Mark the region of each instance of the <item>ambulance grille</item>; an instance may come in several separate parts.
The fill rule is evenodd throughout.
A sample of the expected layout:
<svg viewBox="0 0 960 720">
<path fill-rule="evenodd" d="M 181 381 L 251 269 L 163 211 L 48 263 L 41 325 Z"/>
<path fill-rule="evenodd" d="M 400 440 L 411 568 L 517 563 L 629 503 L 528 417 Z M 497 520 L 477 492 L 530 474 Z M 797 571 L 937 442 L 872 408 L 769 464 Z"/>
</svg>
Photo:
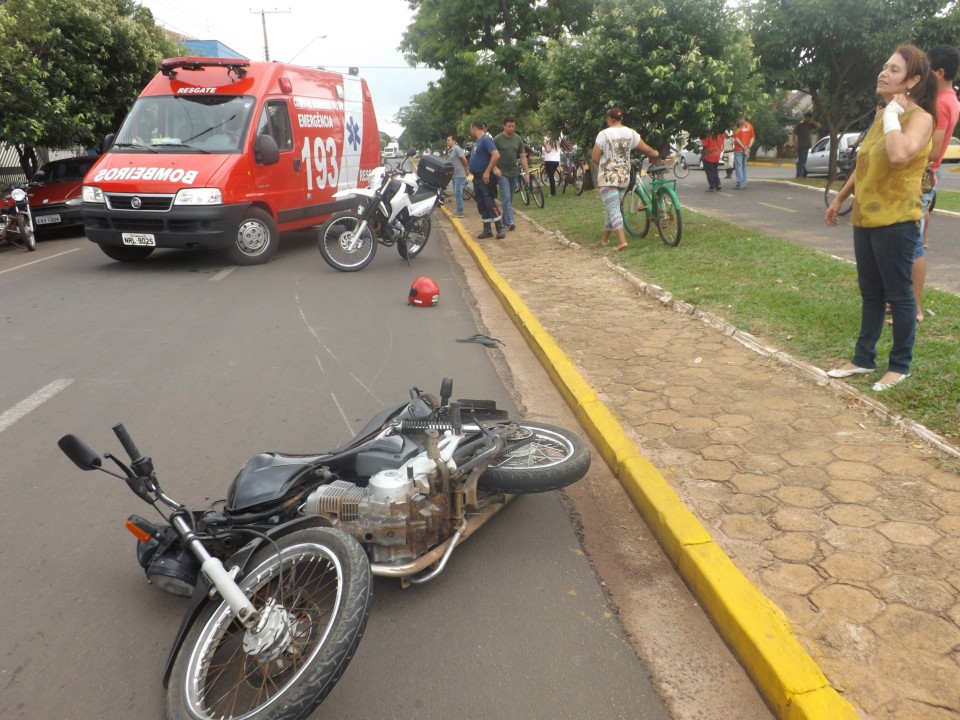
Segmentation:
<svg viewBox="0 0 960 720">
<path fill-rule="evenodd" d="M 106 194 L 107 206 L 112 210 L 127 211 L 141 211 L 164 212 L 171 210 L 174 195 L 150 195 L 128 194 Z"/>
</svg>

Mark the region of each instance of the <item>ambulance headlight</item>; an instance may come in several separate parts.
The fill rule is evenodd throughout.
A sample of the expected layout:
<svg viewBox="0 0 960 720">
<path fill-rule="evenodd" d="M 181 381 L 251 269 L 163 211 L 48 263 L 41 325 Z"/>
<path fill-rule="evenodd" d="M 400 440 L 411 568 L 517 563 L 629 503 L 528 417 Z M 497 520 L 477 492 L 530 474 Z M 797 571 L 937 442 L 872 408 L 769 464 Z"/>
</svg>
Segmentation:
<svg viewBox="0 0 960 720">
<path fill-rule="evenodd" d="M 92 203 L 104 203 L 105 201 L 103 193 L 100 188 L 95 186 L 83 185 L 82 188 L 82 198 L 83 202 Z"/>
<path fill-rule="evenodd" d="M 218 205 L 222 204 L 222 193 L 220 189 L 216 188 L 191 188 L 187 189 L 181 189 L 177 194 L 174 205 Z"/>
</svg>

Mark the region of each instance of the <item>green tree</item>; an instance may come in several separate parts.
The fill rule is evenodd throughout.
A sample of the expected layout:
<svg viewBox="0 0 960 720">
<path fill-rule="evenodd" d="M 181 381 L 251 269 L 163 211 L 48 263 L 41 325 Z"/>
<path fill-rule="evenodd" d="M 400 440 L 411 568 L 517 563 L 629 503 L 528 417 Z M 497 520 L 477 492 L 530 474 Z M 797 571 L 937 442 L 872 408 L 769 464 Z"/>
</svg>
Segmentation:
<svg viewBox="0 0 960 720">
<path fill-rule="evenodd" d="M 22 0 L 0 4 L 0 31 L 4 40 L 0 52 L 0 105 L 5 109 L 0 118 L 0 139 L 16 148 L 28 178 L 36 169 L 35 146 L 61 148 L 76 145 L 98 145 L 101 136 L 117 128 L 137 95 L 157 71 L 162 57 L 178 55 L 176 43 L 155 25 L 150 11 L 131 0 Z"/>
<path fill-rule="evenodd" d="M 422 63 L 443 71 L 453 84 L 460 88 L 465 97 L 460 109 L 465 112 L 484 103 L 483 93 L 491 79 L 506 92 L 515 97 L 515 112 L 538 108 L 547 41 L 585 30 L 595 3 L 590 0 L 407 0 L 415 14 L 403 37 L 400 47 L 410 62 Z M 484 79 L 477 76 L 478 67 L 488 74 Z"/>
<path fill-rule="evenodd" d="M 880 68 L 899 44 L 912 41 L 925 48 L 941 42 L 955 43 L 960 25 L 960 10 L 953 0 L 756 0 L 752 12 L 753 35 L 763 74 L 772 83 L 782 90 L 802 90 L 811 96 L 815 112 L 832 138 L 830 173 L 836 170 L 837 135 L 871 122 L 876 104 L 876 81 Z"/>
<path fill-rule="evenodd" d="M 625 123 L 637 129 L 647 142 L 659 148 L 684 130 L 695 137 L 729 128 L 743 111 L 745 98 L 753 94 L 757 83 L 752 77 L 754 65 L 749 39 L 739 26 L 738 17 L 723 0 L 601 0 L 593 16 L 591 25 L 583 35 L 550 42 L 541 113 L 545 126 L 562 128 L 582 147 L 590 146 L 597 132 L 604 127 L 605 109 L 616 105 L 625 111 Z M 646 18 L 641 25 L 636 18 Z"/>
</svg>

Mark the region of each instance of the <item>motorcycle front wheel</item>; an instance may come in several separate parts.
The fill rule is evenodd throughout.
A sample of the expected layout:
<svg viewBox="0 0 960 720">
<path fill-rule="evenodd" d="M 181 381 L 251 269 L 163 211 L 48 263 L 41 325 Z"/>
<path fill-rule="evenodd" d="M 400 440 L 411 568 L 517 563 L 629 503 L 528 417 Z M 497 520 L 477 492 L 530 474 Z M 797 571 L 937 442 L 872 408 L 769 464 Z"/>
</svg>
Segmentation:
<svg viewBox="0 0 960 720">
<path fill-rule="evenodd" d="M 431 230 L 432 224 L 429 216 L 420 216 L 412 219 L 408 225 L 405 232 L 406 250 L 406 258 L 409 259 L 415 258 L 420 253 L 427 243 Z"/>
<path fill-rule="evenodd" d="M 33 227 L 27 223 L 23 216 L 18 216 L 18 225 L 21 239 L 25 248 L 29 251 L 35 251 L 36 247 L 36 241 Z"/>
<path fill-rule="evenodd" d="M 173 720 L 304 720 L 315 710 L 338 681 L 358 646 L 371 608 L 371 576 L 369 562 L 360 544 L 340 531 L 328 528 L 311 528 L 289 534 L 266 544 L 254 557 L 239 584 L 268 625 L 256 638 L 235 621 L 225 602 L 212 603 L 194 624 L 174 665 L 167 691 L 167 714 Z"/>
<path fill-rule="evenodd" d="M 325 261 L 338 271 L 351 272 L 360 270 L 371 262 L 376 252 L 377 242 L 370 225 L 366 227 L 358 237 L 357 230 L 360 225 L 360 217 L 354 211 L 342 211 L 333 214 L 322 227 L 319 234 L 319 250 Z"/>
<path fill-rule="evenodd" d="M 478 482 L 478 487 L 510 493 L 532 493 L 549 491 L 565 487 L 582 478 L 589 469 L 591 461 L 590 452 L 585 443 L 576 435 L 562 428 L 546 424 L 524 421 L 517 424 L 517 431 L 508 441 L 506 449 L 482 474 Z"/>
</svg>

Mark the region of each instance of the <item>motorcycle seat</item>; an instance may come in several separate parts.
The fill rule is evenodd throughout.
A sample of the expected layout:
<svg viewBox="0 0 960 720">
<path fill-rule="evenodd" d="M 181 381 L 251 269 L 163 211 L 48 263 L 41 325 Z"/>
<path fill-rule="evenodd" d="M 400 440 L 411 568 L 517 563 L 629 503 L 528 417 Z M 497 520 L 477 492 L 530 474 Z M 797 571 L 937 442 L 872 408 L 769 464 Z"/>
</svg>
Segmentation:
<svg viewBox="0 0 960 720">
<path fill-rule="evenodd" d="M 274 501 L 284 496 L 306 470 L 313 467 L 323 460 L 330 457 L 329 454 L 315 455 L 287 455 L 279 453 L 261 453 L 250 459 L 236 476 L 231 484 L 227 498 L 227 508 L 232 511 L 245 510 L 262 503 Z"/>
</svg>

